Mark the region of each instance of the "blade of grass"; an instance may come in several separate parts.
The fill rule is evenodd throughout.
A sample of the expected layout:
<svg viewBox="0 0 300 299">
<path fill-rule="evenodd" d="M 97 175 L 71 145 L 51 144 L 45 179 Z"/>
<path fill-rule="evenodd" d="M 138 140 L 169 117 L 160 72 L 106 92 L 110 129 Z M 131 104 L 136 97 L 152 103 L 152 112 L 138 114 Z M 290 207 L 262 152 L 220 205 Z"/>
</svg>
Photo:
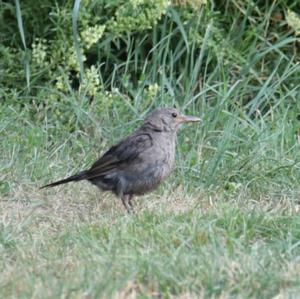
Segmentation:
<svg viewBox="0 0 300 299">
<path fill-rule="evenodd" d="M 25 34 L 23 25 L 22 14 L 20 5 L 19 0 L 15 0 L 16 10 L 17 20 L 19 31 L 24 49 L 25 53 L 24 57 L 23 58 L 25 69 L 25 74 L 26 78 L 27 88 L 30 89 L 30 70 L 29 57 L 29 53 L 26 44 Z"/>
<path fill-rule="evenodd" d="M 78 19 L 80 7 L 81 0 L 75 0 L 74 5 L 72 12 L 72 22 L 73 40 L 75 49 L 77 57 L 77 59 L 80 69 L 80 76 L 81 82 L 84 78 L 84 69 L 82 56 L 80 46 L 78 30 Z"/>
</svg>

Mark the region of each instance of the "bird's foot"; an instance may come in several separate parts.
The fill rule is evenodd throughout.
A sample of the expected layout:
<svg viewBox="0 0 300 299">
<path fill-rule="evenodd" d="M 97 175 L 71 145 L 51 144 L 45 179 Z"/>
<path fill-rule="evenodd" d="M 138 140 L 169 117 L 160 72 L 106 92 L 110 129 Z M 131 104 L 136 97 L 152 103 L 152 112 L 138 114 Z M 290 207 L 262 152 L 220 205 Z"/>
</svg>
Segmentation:
<svg viewBox="0 0 300 299">
<path fill-rule="evenodd" d="M 126 194 L 126 195 L 121 196 L 121 199 L 123 204 L 125 208 L 128 213 L 133 213 L 133 214 L 135 213 L 132 202 L 132 197 L 134 196 L 130 195 Z"/>
</svg>

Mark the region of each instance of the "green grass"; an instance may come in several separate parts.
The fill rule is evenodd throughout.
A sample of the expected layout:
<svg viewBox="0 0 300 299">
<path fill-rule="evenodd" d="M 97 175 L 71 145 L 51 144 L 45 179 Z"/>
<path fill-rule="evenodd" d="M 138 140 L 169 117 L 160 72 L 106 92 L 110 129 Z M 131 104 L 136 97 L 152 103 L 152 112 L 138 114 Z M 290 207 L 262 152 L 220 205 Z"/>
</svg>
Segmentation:
<svg viewBox="0 0 300 299">
<path fill-rule="evenodd" d="M 65 191 L 40 193 L 35 192 L 36 201 L 1 203 L 1 268 L 2 268 L 0 297 L 20 297 L 55 298 L 63 296 L 75 298 L 124 297 L 180 296 L 184 298 L 199 297 L 239 297 L 270 298 L 282 293 L 285 298 L 296 298 L 299 293 L 299 246 L 300 228 L 299 206 L 292 197 L 282 199 L 276 203 L 267 198 L 262 201 L 255 201 L 245 197 L 241 201 L 205 196 L 182 198 L 176 190 L 174 193 L 147 197 L 138 203 L 138 212 L 136 216 L 130 216 L 125 213 L 121 203 L 107 196 L 98 201 L 92 188 L 81 185 Z"/>
<path fill-rule="evenodd" d="M 40 11 L 32 10 L 29 3 L 17 1 L 16 19 L 11 18 L 14 5 L 1 4 L 0 22 L 4 44 L 0 46 L 0 69 L 7 70 L 0 87 L 0 298 L 9 298 L 299 298 L 300 288 L 299 241 L 300 237 L 299 194 L 300 169 L 299 78 L 300 74 L 298 38 L 284 19 L 288 8 L 296 11 L 297 1 L 275 1 L 271 4 L 226 0 L 223 4 L 210 2 L 195 12 L 182 5 L 169 7 L 166 14 L 150 29 L 116 34 L 109 28 L 93 49 L 84 53 L 88 59 L 83 66 L 86 77 L 89 64 L 95 66 L 101 85 L 93 97 L 89 92 L 95 86 L 82 83 L 79 90 L 76 77 L 80 72 L 61 60 L 43 67 L 29 57 L 34 37 L 48 38 L 56 47 L 58 52 L 84 29 L 81 20 L 87 18 L 92 26 L 104 20 L 92 17 L 99 13 L 98 8 L 76 7 L 73 12 L 74 23 L 78 19 L 78 28 L 72 32 L 72 3 L 54 7 L 51 2 L 44 1 Z M 200 116 L 203 120 L 202 125 L 187 125 L 180 130 L 178 138 L 176 168 L 171 177 L 154 193 L 135 199 L 136 215 L 128 215 L 118 199 L 83 182 L 46 190 L 39 189 L 43 184 L 72 174 L 88 166 L 111 145 L 140 125 L 146 114 L 157 107 L 175 105 L 186 113 Z M 112 0 L 107 12 L 108 20 L 117 5 Z M 60 90 L 55 83 L 59 75 L 65 87 Z M 81 51 L 76 43 L 78 57 Z"/>
<path fill-rule="evenodd" d="M 288 121 L 283 117 L 268 126 L 263 120 L 254 122 L 243 120 L 227 112 L 219 112 L 226 124 L 222 130 L 212 129 L 213 124 L 208 121 L 214 110 L 206 114 L 203 126 L 185 126 L 179 134 L 177 167 L 173 175 L 154 193 L 135 200 L 137 212 L 135 216 L 127 214 L 119 200 L 108 194 L 102 193 L 87 183 L 72 184 L 49 190 L 38 190 L 40 186 L 54 179 L 69 175 L 87 166 L 109 145 L 139 123 L 122 113 L 109 121 L 107 115 L 100 119 L 93 111 L 87 112 L 83 106 L 75 106 L 90 125 L 71 133 L 45 123 L 39 126 L 30 120 L 26 107 L 19 111 L 5 104 L 2 110 L 1 127 L 2 143 L 0 220 L 1 224 L 0 244 L 1 258 L 0 297 L 49 298 L 65 297 L 78 298 L 112 298 L 171 296 L 187 298 L 196 297 L 210 297 L 271 298 L 279 294 L 284 297 L 297 298 L 299 291 L 299 253 L 300 224 L 297 179 L 299 175 L 293 148 L 289 152 L 277 150 L 286 128 L 279 125 Z M 106 126 L 97 126 L 102 121 Z M 255 139 L 249 140 L 250 133 Z"/>
</svg>

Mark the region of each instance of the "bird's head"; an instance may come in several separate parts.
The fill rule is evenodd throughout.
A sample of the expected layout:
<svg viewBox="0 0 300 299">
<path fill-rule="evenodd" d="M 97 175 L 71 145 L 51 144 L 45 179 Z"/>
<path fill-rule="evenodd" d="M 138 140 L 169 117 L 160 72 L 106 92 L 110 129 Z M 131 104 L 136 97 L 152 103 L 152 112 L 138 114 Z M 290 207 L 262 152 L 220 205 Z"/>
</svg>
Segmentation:
<svg viewBox="0 0 300 299">
<path fill-rule="evenodd" d="M 145 120 L 145 125 L 149 125 L 154 128 L 153 129 L 157 131 L 176 132 L 179 127 L 184 123 L 191 122 L 198 122 L 202 120 L 198 117 L 192 116 L 188 116 L 181 113 L 175 108 L 160 108 L 151 113 Z"/>
</svg>

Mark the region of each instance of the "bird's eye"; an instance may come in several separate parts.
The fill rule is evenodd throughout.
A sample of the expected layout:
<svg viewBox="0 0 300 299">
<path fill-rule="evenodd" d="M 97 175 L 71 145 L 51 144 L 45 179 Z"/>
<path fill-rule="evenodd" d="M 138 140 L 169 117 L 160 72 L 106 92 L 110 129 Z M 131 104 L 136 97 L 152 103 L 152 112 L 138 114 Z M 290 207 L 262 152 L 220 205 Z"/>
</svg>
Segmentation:
<svg viewBox="0 0 300 299">
<path fill-rule="evenodd" d="M 175 112 L 173 112 L 172 115 L 173 118 L 176 118 L 177 117 L 177 113 Z"/>
</svg>

